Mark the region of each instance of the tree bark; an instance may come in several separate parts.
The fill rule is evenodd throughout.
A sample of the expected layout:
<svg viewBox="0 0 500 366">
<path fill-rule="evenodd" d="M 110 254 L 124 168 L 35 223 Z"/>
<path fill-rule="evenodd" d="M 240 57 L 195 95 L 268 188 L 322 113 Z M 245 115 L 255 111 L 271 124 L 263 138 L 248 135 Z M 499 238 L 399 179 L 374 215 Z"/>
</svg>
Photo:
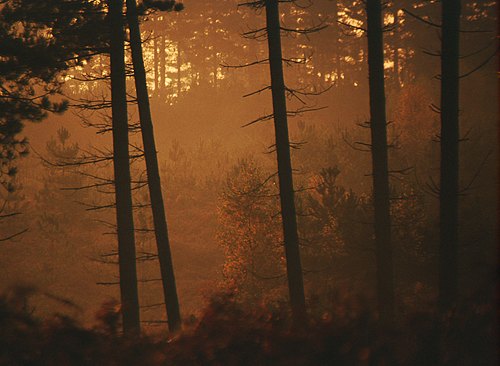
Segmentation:
<svg viewBox="0 0 500 366">
<path fill-rule="evenodd" d="M 280 31 L 279 9 L 278 0 L 265 0 L 270 70 L 275 132 L 281 209 L 288 282 L 290 300 L 294 320 L 297 325 L 302 325 L 306 318 L 305 300 L 297 226 L 291 161 L 288 128 L 284 80 L 282 62 Z"/>
<path fill-rule="evenodd" d="M 459 138 L 459 37 L 461 6 L 458 0 L 442 0 L 442 38 L 441 61 L 441 137 L 440 141 L 441 155 L 440 184 L 440 238 L 439 261 L 439 309 L 444 312 L 448 310 L 456 300 L 458 287 L 457 273 L 458 221 Z"/>
<path fill-rule="evenodd" d="M 126 0 L 127 8 L 127 16 L 130 32 L 130 37 L 136 89 L 139 111 L 140 121 L 147 172 L 149 192 L 150 196 L 161 274 L 168 321 L 169 330 L 175 332 L 181 328 L 181 319 L 172 260 L 165 212 L 155 142 L 147 88 L 145 67 L 143 58 L 141 37 L 136 4 L 136 0 Z"/>
<path fill-rule="evenodd" d="M 118 241 L 120 288 L 123 323 L 123 330 L 126 335 L 138 335 L 140 331 L 139 308 L 137 284 L 134 226 L 132 208 L 128 129 L 128 118 L 127 109 L 124 52 L 124 27 L 122 14 L 123 0 L 109 0 L 109 14 L 111 26 L 110 43 L 112 114 L 113 156 L 115 184 L 116 210 L 116 217 Z"/>
<path fill-rule="evenodd" d="M 374 217 L 375 245 L 376 259 L 378 309 L 381 320 L 391 320 L 394 315 L 394 287 L 392 249 L 388 165 L 387 129 L 386 116 L 384 73 L 383 38 L 382 27 L 382 13 L 380 0 L 368 0 L 366 4 L 368 44 L 368 61 L 369 75 L 371 134 Z"/>
</svg>

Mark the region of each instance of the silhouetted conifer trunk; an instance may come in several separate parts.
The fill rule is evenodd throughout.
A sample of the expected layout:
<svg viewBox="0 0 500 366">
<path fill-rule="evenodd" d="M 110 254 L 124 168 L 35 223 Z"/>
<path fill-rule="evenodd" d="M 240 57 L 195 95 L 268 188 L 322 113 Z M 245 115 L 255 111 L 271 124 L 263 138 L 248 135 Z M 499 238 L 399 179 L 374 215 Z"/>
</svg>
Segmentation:
<svg viewBox="0 0 500 366">
<path fill-rule="evenodd" d="M 140 334 L 139 308 L 137 283 L 134 229 L 132 206 L 129 149 L 127 105 L 124 53 L 124 25 L 122 13 L 123 7 L 123 0 L 109 0 L 109 15 L 111 27 L 110 40 L 112 115 L 113 154 L 115 184 L 116 210 L 119 262 L 120 286 L 123 322 L 123 329 L 125 334 Z"/>
<path fill-rule="evenodd" d="M 139 110 L 141 130 L 146 164 L 149 190 L 160 266 L 169 330 L 176 331 L 180 329 L 181 320 L 176 285 L 172 261 L 168 232 L 160 179 L 150 107 L 146 79 L 146 75 L 142 51 L 142 45 L 136 4 L 136 0 L 126 0 L 127 8 L 127 16 L 130 32 L 130 39 L 137 97 Z"/>
<path fill-rule="evenodd" d="M 291 305 L 294 319 L 297 324 L 304 322 L 306 317 L 305 300 L 297 226 L 292 171 L 288 130 L 284 78 L 283 74 L 280 32 L 280 24 L 278 0 L 265 0 L 270 70 L 275 132 L 281 207 L 283 229 L 289 291 Z"/>
<path fill-rule="evenodd" d="M 384 74 L 383 37 L 381 0 L 367 0 L 366 4 L 367 22 L 368 50 L 369 83 L 370 97 L 370 118 L 371 136 L 374 216 L 375 243 L 376 259 L 378 309 L 381 319 L 388 320 L 394 316 L 394 288 L 392 251 L 388 165 L 387 126 L 386 120 Z"/>
<path fill-rule="evenodd" d="M 442 37 L 441 60 L 441 134 L 440 138 L 441 156 L 440 181 L 440 239 L 439 262 L 439 304 L 441 311 L 446 311 L 456 301 L 458 284 L 457 283 L 458 210 L 459 148 L 459 38 L 461 5 L 459 0 L 442 0 Z"/>
</svg>

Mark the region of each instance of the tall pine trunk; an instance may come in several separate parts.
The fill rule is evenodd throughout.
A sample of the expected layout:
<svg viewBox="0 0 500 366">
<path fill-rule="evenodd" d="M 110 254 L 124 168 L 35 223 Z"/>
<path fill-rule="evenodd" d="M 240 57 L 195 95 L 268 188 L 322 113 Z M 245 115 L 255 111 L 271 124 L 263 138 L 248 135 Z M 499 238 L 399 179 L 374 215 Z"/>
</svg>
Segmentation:
<svg viewBox="0 0 500 366">
<path fill-rule="evenodd" d="M 369 83 L 370 97 L 370 119 L 371 135 L 374 217 L 375 247 L 376 259 L 378 311 L 382 320 L 390 320 L 394 315 L 394 288 L 390 208 L 388 161 L 387 130 L 385 97 L 383 39 L 381 0 L 367 0 L 366 6 L 367 20 L 368 52 Z"/>
<path fill-rule="evenodd" d="M 441 61 L 441 135 L 440 139 L 441 155 L 440 182 L 440 239 L 439 262 L 439 306 L 441 311 L 447 311 L 456 300 L 458 287 L 457 276 L 458 218 L 459 140 L 459 36 L 461 7 L 459 0 L 442 0 L 442 38 Z"/>
<path fill-rule="evenodd" d="M 271 83 L 277 156 L 281 209 L 288 282 L 290 301 L 295 324 L 300 325 L 306 320 L 306 314 L 305 299 L 298 236 L 291 161 L 288 128 L 284 78 L 283 73 L 278 0 L 265 0 L 266 8 L 266 15 Z"/>
<path fill-rule="evenodd" d="M 128 335 L 140 333 L 139 306 L 137 284 L 134 226 L 132 208 L 128 128 L 124 50 L 124 25 L 122 13 L 123 7 L 123 0 L 109 0 L 109 13 L 111 28 L 110 43 L 111 84 L 112 106 L 113 163 L 114 167 L 117 229 L 119 262 L 120 290 L 124 333 Z"/>
<path fill-rule="evenodd" d="M 142 51 L 142 45 L 136 4 L 136 0 L 126 0 L 127 8 L 127 16 L 130 33 L 130 40 L 135 80 L 135 84 L 138 102 L 141 129 L 147 172 L 149 192 L 150 196 L 158 254 L 168 321 L 169 331 L 176 331 L 180 329 L 181 320 L 176 285 L 172 261 L 168 232 L 160 179 L 156 149 L 146 81 L 146 75 Z"/>
</svg>

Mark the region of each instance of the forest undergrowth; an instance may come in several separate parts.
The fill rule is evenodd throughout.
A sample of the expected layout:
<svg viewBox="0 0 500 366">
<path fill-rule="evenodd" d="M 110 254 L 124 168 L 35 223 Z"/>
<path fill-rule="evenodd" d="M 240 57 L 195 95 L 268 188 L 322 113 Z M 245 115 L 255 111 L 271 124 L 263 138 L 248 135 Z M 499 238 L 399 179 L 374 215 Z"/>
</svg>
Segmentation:
<svg viewBox="0 0 500 366">
<path fill-rule="evenodd" d="M 486 293 L 476 294 L 473 301 L 465 302 L 446 315 L 441 317 L 428 310 L 413 311 L 401 317 L 392 324 L 383 324 L 377 320 L 368 300 L 357 296 L 339 292 L 331 296 L 331 305 L 328 311 L 316 309 L 311 301 L 308 325 L 292 325 L 286 306 L 286 302 L 253 306 L 243 305 L 232 292 L 226 292 L 213 296 L 199 316 L 189 318 L 180 333 L 167 337 L 148 334 L 133 338 L 125 338 L 119 333 L 120 307 L 111 302 L 104 304 L 96 314 L 94 327 L 86 328 L 70 317 L 56 314 L 43 320 L 35 317 L 29 310 L 28 299 L 22 297 L 27 293 L 19 290 L 1 295 L 0 305 L 0 365 L 234 365 L 476 365 L 495 365 L 497 356 L 495 352 L 496 333 L 495 308 Z"/>
</svg>

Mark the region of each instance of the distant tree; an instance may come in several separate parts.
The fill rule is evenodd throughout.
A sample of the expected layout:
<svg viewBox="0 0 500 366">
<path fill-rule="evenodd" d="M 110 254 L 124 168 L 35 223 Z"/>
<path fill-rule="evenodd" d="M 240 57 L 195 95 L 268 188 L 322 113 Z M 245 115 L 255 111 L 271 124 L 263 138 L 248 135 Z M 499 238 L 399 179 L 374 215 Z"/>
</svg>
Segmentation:
<svg viewBox="0 0 500 366">
<path fill-rule="evenodd" d="M 125 26 L 122 12 L 124 0 L 108 0 L 110 32 L 111 104 L 112 108 L 113 157 L 116 209 L 116 219 L 117 229 L 121 301 L 124 333 L 129 335 L 140 334 L 139 306 L 137 283 L 135 238 L 132 208 L 129 143 L 128 129 L 127 98 L 124 53 L 124 38 Z"/>
<path fill-rule="evenodd" d="M 385 97 L 384 74 L 383 34 L 382 19 L 382 6 L 380 0 L 367 0 L 366 5 L 368 48 L 369 86 L 370 94 L 370 121 L 373 187 L 374 218 L 375 250 L 377 269 L 377 286 L 378 310 L 382 320 L 390 320 L 394 315 L 394 281 L 391 236 L 390 198 L 388 160 L 387 127 Z"/>
<path fill-rule="evenodd" d="M 322 169 L 311 177 L 313 190 L 308 190 L 304 198 L 300 200 L 298 206 L 301 213 L 299 220 L 300 235 L 307 244 L 303 249 L 304 271 L 309 271 L 308 280 L 312 288 L 321 293 L 326 294 L 330 291 L 340 288 L 342 284 L 349 283 L 349 289 L 365 290 L 370 288 L 371 284 L 366 282 L 367 274 L 372 272 L 373 262 L 366 249 L 366 243 L 371 235 L 370 227 L 362 223 L 367 221 L 369 203 L 367 197 L 359 197 L 351 190 L 347 190 L 336 182 L 341 171 L 336 167 Z"/>
<path fill-rule="evenodd" d="M 84 199 L 81 192 L 71 192 L 66 189 L 83 185 L 82 176 L 70 173 L 68 174 L 66 167 L 57 165 L 59 161 L 74 161 L 77 157 L 79 153 L 79 144 L 71 142 L 71 135 L 66 128 L 62 127 L 57 132 L 57 136 L 52 136 L 46 144 L 46 154 L 42 162 L 45 167 L 46 174 L 38 178 L 44 186 L 36 193 L 36 205 L 38 229 L 50 238 L 57 236 L 64 236 L 69 242 L 70 238 L 71 225 L 77 218 L 80 223 L 86 223 L 82 207 L 77 207 L 75 200 L 79 199 Z"/>
<path fill-rule="evenodd" d="M 136 0 L 127 0 L 127 18 L 130 31 L 130 39 L 136 91 L 137 95 L 141 130 L 146 166 L 149 191 L 159 260 L 169 327 L 171 331 L 179 331 L 181 324 L 181 319 L 175 279 L 168 234 L 164 203 L 159 172 L 157 154 L 150 108 L 143 54 Z M 182 10 L 181 6 L 173 1 L 168 1 L 161 10 Z"/>
<path fill-rule="evenodd" d="M 218 241 L 224 252 L 225 260 L 222 272 L 225 285 L 235 291 L 243 301 L 267 299 L 281 288 L 286 278 L 283 247 L 280 243 L 283 239 L 283 235 L 280 229 L 280 221 L 276 214 L 279 209 L 279 203 L 275 196 L 278 191 L 274 179 L 266 179 L 266 172 L 252 158 L 239 160 L 228 173 L 221 197 L 218 209 Z"/>
</svg>

